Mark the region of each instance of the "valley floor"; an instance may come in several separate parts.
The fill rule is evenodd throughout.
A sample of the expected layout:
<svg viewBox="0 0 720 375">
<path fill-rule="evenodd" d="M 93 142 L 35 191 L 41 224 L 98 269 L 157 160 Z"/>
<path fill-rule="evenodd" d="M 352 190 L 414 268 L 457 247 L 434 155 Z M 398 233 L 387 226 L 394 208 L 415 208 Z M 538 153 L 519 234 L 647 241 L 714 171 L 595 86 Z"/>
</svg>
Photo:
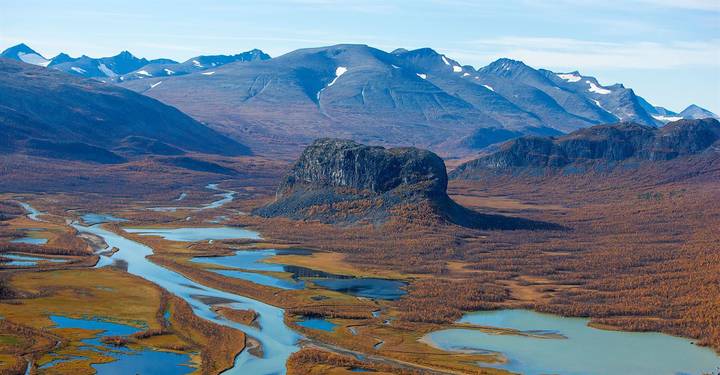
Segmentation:
<svg viewBox="0 0 720 375">
<path fill-rule="evenodd" d="M 550 176 L 450 182 L 449 194 L 458 203 L 481 212 L 498 213 L 561 224 L 565 229 L 550 231 L 479 231 L 449 225 L 425 226 L 417 212 L 397 212 L 397 219 L 383 226 L 361 225 L 343 228 L 319 223 L 257 218 L 247 213 L 272 199 L 277 173 L 265 161 L 246 169 L 242 177 L 225 180 L 206 174 L 171 175 L 156 171 L 155 182 L 140 189 L 142 176 L 123 170 L 125 185 L 99 194 L 62 193 L 74 190 L 69 186 L 46 193 L 17 191 L 0 195 L 0 257 L 4 257 L 0 272 L 0 365 L 7 374 L 20 372 L 30 363 L 35 373 L 93 373 L 93 365 L 112 360 L 112 350 L 91 351 L 82 342 L 98 334 L 97 330 L 56 328 L 50 317 L 97 318 L 134 327 L 137 332 L 117 345 L 137 350 L 144 348 L 187 355 L 187 367 L 198 373 L 216 373 L 231 366 L 237 353 L 257 345 L 241 332 L 198 318 L 185 302 L 149 282 L 123 271 L 123 265 L 94 269 L 102 243 L 98 238 L 80 234 L 69 224 L 85 213 L 101 213 L 123 218 L 122 227 L 180 227 L 239 226 L 259 232 L 263 239 L 180 242 L 122 231 L 116 223 L 104 227 L 155 250 L 149 260 L 205 286 L 258 300 L 285 310 L 285 323 L 304 337 L 299 350 L 288 358 L 288 373 L 348 373 L 357 368 L 389 373 L 498 373 L 504 371 L 481 366 L 503 360 L 494 353 L 448 353 L 426 344 L 421 338 L 429 332 L 452 327 L 465 311 L 517 308 L 592 318 L 592 324 L 607 329 L 660 332 L 691 338 L 720 352 L 720 196 L 720 161 L 699 159 L 668 167 L 654 167 L 610 175 Z M 311 282 L 303 289 L 284 289 L 218 273 L 224 267 L 193 261 L 196 256 L 228 256 L 239 250 L 257 251 L 265 249 L 311 249 L 312 255 L 282 254 L 267 258 L 263 263 L 292 265 L 333 274 L 408 282 L 406 295 L 396 300 L 369 299 L 323 288 Z M 218 199 L 205 185 L 218 181 L 221 189 L 235 192 L 235 200 L 207 210 L 192 210 Z M 257 316 L 253 311 L 226 309 L 219 302 L 216 312 L 233 321 L 252 326 Z M 336 325 L 329 331 L 299 325 L 310 316 Z M 17 202 L 25 202 L 44 213 L 40 222 L 27 217 Z M 42 258 L 32 266 L 14 264 L 8 254 Z M 258 271 L 261 275 L 292 283 L 288 272 Z M 45 244 L 19 243 L 15 240 L 28 237 L 48 239 Z M 58 359 L 66 359 L 50 367 L 42 367 Z M 175 210 L 150 208 L 177 206 Z M 17 187 L 28 181 L 15 180 Z"/>
</svg>

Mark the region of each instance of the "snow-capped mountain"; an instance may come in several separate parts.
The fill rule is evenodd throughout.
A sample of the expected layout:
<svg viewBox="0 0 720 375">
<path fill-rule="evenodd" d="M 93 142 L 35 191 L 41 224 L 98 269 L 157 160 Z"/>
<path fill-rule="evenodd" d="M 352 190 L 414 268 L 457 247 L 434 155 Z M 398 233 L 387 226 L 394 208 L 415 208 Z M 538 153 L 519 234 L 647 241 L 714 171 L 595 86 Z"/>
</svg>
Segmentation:
<svg viewBox="0 0 720 375">
<path fill-rule="evenodd" d="M 53 68 L 73 75 L 97 79 L 103 81 L 121 81 L 161 76 L 182 75 L 223 65 L 232 62 L 270 59 L 268 55 L 257 49 L 234 55 L 198 56 L 182 63 L 169 59 L 164 58 L 151 60 L 136 57 L 128 51 L 124 51 L 114 56 L 108 57 L 95 58 L 84 55 L 79 57 L 72 57 L 65 53 L 61 53 L 51 59 L 47 59 L 24 44 L 20 44 L 4 51 L 0 56 L 36 65 Z"/>
<path fill-rule="evenodd" d="M 658 116 L 674 116 L 672 112 L 652 105 L 621 84 L 604 85 L 595 78 L 575 72 L 556 72 L 533 68 L 519 61 L 500 59 L 480 69 L 460 63 L 429 48 L 410 51 L 401 49 L 389 53 L 363 45 L 337 45 L 328 47 L 302 49 L 268 60 L 260 60 L 239 64 L 234 63 L 184 76 L 149 76 L 142 80 L 126 81 L 122 85 L 175 106 L 197 118 L 230 134 L 255 147 L 279 147 L 289 144 L 305 143 L 322 136 L 335 136 L 388 145 L 406 144 L 426 147 L 448 155 L 459 154 L 524 134 L 555 135 L 599 124 L 629 121 L 651 126 L 660 126 L 665 122 Z"/>
<path fill-rule="evenodd" d="M 16 60 L 35 65 L 46 67 L 52 62 L 47 59 L 23 43 L 14 46 L 9 48 L 4 51 L 0 54 L 0 57 L 5 58 Z"/>
<path fill-rule="evenodd" d="M 109 57 L 98 58 L 94 58 L 84 55 L 78 58 L 73 58 L 65 54 L 61 54 L 51 60 L 49 67 L 75 75 L 82 76 L 88 78 L 95 78 L 103 80 L 111 80 L 119 76 L 130 72 L 152 63 L 162 63 L 175 62 L 168 59 L 148 60 L 144 58 L 138 58 L 127 51 L 123 51 L 117 55 Z"/>
<path fill-rule="evenodd" d="M 136 79 L 142 79 L 150 77 L 162 77 L 183 75 L 215 68 L 229 63 L 270 59 L 270 56 L 258 49 L 254 49 L 249 51 L 234 55 L 220 55 L 198 56 L 181 63 L 175 62 L 159 62 L 155 61 L 140 68 L 119 77 L 118 81 L 128 81 Z"/>
<path fill-rule="evenodd" d="M 678 114 L 679 117 L 687 119 L 696 119 L 711 118 L 720 119 L 718 115 L 710 111 L 698 106 L 694 104 L 692 104 Z"/>
<path fill-rule="evenodd" d="M 692 106 L 679 114 L 665 108 L 654 106 L 622 84 L 604 85 L 598 79 L 576 72 L 556 72 L 531 67 L 520 61 L 502 58 L 478 70 L 428 48 L 413 50 L 398 49 L 390 53 L 364 45 L 336 45 L 327 47 L 300 49 L 272 59 L 258 49 L 235 55 L 198 56 L 181 63 L 165 59 L 149 61 L 137 58 L 126 52 L 107 58 L 71 57 L 63 53 L 50 60 L 46 65 L 72 74 L 112 82 L 172 105 L 257 150 L 285 148 L 291 152 L 319 137 L 351 138 L 360 142 L 390 145 L 412 145 L 428 148 L 448 156 L 461 156 L 480 148 L 522 135 L 557 135 L 603 123 L 632 122 L 655 127 L 680 118 L 714 117 L 711 112 Z M 36 61 L 45 61 L 43 57 L 24 46 L 16 46 L 2 54 L 14 59 L 37 55 Z"/>
</svg>

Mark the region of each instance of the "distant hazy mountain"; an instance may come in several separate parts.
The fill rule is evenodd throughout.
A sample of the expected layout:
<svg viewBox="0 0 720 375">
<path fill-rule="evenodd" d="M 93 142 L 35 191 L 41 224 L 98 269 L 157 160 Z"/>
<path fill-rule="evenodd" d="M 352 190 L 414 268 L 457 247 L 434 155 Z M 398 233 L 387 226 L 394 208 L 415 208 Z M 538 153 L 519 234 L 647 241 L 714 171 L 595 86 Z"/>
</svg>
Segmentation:
<svg viewBox="0 0 720 375">
<path fill-rule="evenodd" d="M 41 66 L 47 66 L 52 62 L 41 55 L 23 43 L 14 46 L 9 48 L 3 51 L 0 55 L 0 57 L 20 61 L 31 64 Z"/>
<path fill-rule="evenodd" d="M 173 61 L 168 59 L 148 60 L 144 58 L 137 58 L 128 51 L 124 51 L 112 57 L 96 58 L 85 56 L 77 58 L 72 58 L 64 54 L 59 55 L 50 62 L 49 67 L 72 74 L 88 78 L 108 79 L 111 80 L 119 76 L 141 68 L 149 64 L 168 63 L 173 63 Z"/>
<path fill-rule="evenodd" d="M 700 120 L 678 120 L 660 128 L 632 123 L 621 123 L 609 125 L 600 125 L 582 129 L 560 137 L 522 137 L 503 144 L 497 152 L 466 163 L 455 169 L 450 176 L 454 178 L 477 178 L 487 173 L 510 172 L 514 173 L 521 170 L 556 169 L 572 173 L 583 169 L 587 166 L 594 168 L 607 169 L 620 162 L 631 160 L 670 160 L 678 157 L 708 152 L 720 152 L 720 122 L 714 119 L 707 118 Z"/>
<path fill-rule="evenodd" d="M 692 104 L 678 114 L 679 117 L 687 119 L 694 119 L 711 118 L 720 119 L 720 117 L 712 112 L 693 104 Z"/>
<path fill-rule="evenodd" d="M 4 51 L 0 56 L 36 65 L 50 67 L 74 75 L 106 81 L 116 81 L 138 79 L 155 76 L 181 75 L 222 65 L 230 62 L 247 61 L 258 59 L 270 59 L 268 55 L 259 50 L 254 50 L 235 55 L 198 56 L 183 63 L 164 58 L 151 60 L 136 57 L 126 50 L 114 56 L 108 57 L 95 58 L 83 55 L 84 56 L 74 58 L 63 52 L 48 60 L 24 44 L 20 44 Z"/>
<path fill-rule="evenodd" d="M 118 78 L 118 81 L 127 81 L 152 77 L 162 77 L 183 75 L 215 68 L 229 63 L 236 62 L 263 60 L 267 60 L 271 57 L 258 49 L 249 51 L 234 55 L 224 55 L 198 56 L 190 59 L 182 63 L 172 62 L 152 62 Z"/>
<path fill-rule="evenodd" d="M 0 57 L 0 153 L 5 154 L 19 153 L 53 158 L 78 160 L 105 163 L 117 163 L 138 155 L 150 154 L 161 155 L 178 155 L 190 151 L 226 155 L 240 155 L 249 153 L 248 148 L 201 124 L 174 108 L 147 97 L 125 89 L 93 80 L 74 77 L 52 69 L 46 69 Z"/>
<path fill-rule="evenodd" d="M 388 146 L 409 145 L 428 148 L 445 156 L 460 156 L 490 145 L 523 135 L 557 135 L 598 124 L 627 121 L 656 127 L 681 118 L 715 117 L 711 112 L 692 106 L 679 114 L 664 108 L 655 106 L 621 84 L 604 86 L 596 79 L 576 72 L 559 73 L 530 67 L 520 61 L 501 59 L 479 69 L 459 63 L 428 48 L 410 51 L 399 49 L 389 53 L 363 45 L 338 45 L 328 47 L 301 49 L 272 59 L 258 49 L 235 55 L 199 56 L 180 63 L 164 59 L 149 61 L 124 53 L 110 58 L 92 59 L 87 57 L 73 58 L 61 53 L 45 65 L 71 73 L 113 82 L 177 107 L 197 119 L 263 152 L 296 152 L 316 138 L 329 136 Z M 25 59 L 43 62 L 44 58 L 25 46 L 16 46 L 5 52 L 15 59 L 21 51 Z"/>
</svg>

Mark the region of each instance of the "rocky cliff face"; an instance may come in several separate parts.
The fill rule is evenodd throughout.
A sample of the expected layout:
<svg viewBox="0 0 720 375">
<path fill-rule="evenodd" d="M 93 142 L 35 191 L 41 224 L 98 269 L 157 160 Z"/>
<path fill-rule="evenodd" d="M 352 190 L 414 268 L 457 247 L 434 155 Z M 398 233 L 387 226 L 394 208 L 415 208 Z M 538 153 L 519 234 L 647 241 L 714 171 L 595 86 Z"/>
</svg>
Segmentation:
<svg viewBox="0 0 720 375">
<path fill-rule="evenodd" d="M 305 149 L 301 156 L 284 178 L 278 189 L 275 202 L 254 212 L 259 215 L 268 217 L 284 216 L 296 219 L 310 219 L 336 223 L 351 223 L 361 221 L 380 223 L 388 220 L 393 209 L 402 204 L 418 205 L 422 203 L 437 206 L 449 199 L 446 194 L 447 175 L 443 160 L 432 152 L 413 148 L 386 148 L 362 145 L 349 140 L 331 139 L 319 139 Z"/>
<path fill-rule="evenodd" d="M 714 119 L 680 120 L 659 128 L 629 123 L 596 126 L 579 130 L 562 137 L 524 137 L 504 144 L 499 151 L 464 164 L 451 173 L 451 178 L 472 178 L 485 172 L 498 172 L 525 169 L 556 169 L 571 168 L 576 170 L 588 167 L 604 169 L 625 161 L 648 161 L 669 160 L 682 156 L 696 154 L 716 149 L 720 136 L 720 123 Z"/>
<path fill-rule="evenodd" d="M 288 195 L 300 188 L 349 188 L 361 192 L 381 194 L 397 189 L 413 190 L 418 193 L 435 194 L 444 194 L 447 187 L 447 175 L 443 160 L 430 151 L 413 148 L 397 148 L 387 149 L 362 145 L 349 140 L 327 139 L 319 139 L 305 149 L 300 158 L 285 178 L 278 192 L 278 198 Z"/>
<path fill-rule="evenodd" d="M 484 215 L 463 208 L 450 199 L 446 193 L 448 178 L 443 160 L 430 151 L 413 148 L 386 148 L 362 145 L 349 140 L 331 139 L 320 139 L 308 146 L 280 184 L 275 202 L 255 210 L 254 214 L 265 217 L 283 216 L 298 220 L 317 220 L 328 223 L 343 224 L 364 223 L 381 224 L 393 218 L 428 223 L 450 223 L 479 228 L 511 229 L 524 228 L 549 228 L 553 225 L 495 215 Z"/>
</svg>

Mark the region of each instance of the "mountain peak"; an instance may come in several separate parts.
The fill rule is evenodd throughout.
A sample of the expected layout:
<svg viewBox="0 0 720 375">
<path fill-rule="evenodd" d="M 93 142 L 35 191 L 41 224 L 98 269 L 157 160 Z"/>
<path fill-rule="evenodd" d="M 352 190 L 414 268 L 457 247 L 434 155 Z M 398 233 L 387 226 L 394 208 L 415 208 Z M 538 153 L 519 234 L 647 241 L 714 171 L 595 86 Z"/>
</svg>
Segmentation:
<svg viewBox="0 0 720 375">
<path fill-rule="evenodd" d="M 0 54 L 0 57 L 2 57 L 40 66 L 46 66 L 51 62 L 32 49 L 24 43 L 19 44 L 14 46 L 7 49 Z"/>
<path fill-rule="evenodd" d="M 1 56 L 5 57 L 9 57 L 9 55 L 17 56 L 19 53 L 28 54 L 39 54 L 27 45 L 25 43 L 21 43 L 6 49 L 2 52 Z"/>
<path fill-rule="evenodd" d="M 138 58 L 128 51 L 127 50 L 123 50 L 118 54 L 110 58 L 113 58 L 111 59 L 131 60 L 143 60 Z"/>
<path fill-rule="evenodd" d="M 713 118 L 718 119 L 720 117 L 714 113 L 695 104 L 692 104 L 679 113 L 679 116 L 688 119 L 696 119 Z"/>
<path fill-rule="evenodd" d="M 495 70 L 514 70 L 519 68 L 524 69 L 529 68 L 527 69 L 532 69 L 523 62 L 521 61 L 508 58 L 499 58 L 487 66 L 482 69 Z"/>
<path fill-rule="evenodd" d="M 426 48 L 421 48 L 413 50 L 401 49 L 397 49 L 391 53 L 395 55 L 401 55 L 410 54 L 417 57 L 436 57 L 441 55 L 438 52 L 431 48 L 425 47 Z"/>
</svg>

